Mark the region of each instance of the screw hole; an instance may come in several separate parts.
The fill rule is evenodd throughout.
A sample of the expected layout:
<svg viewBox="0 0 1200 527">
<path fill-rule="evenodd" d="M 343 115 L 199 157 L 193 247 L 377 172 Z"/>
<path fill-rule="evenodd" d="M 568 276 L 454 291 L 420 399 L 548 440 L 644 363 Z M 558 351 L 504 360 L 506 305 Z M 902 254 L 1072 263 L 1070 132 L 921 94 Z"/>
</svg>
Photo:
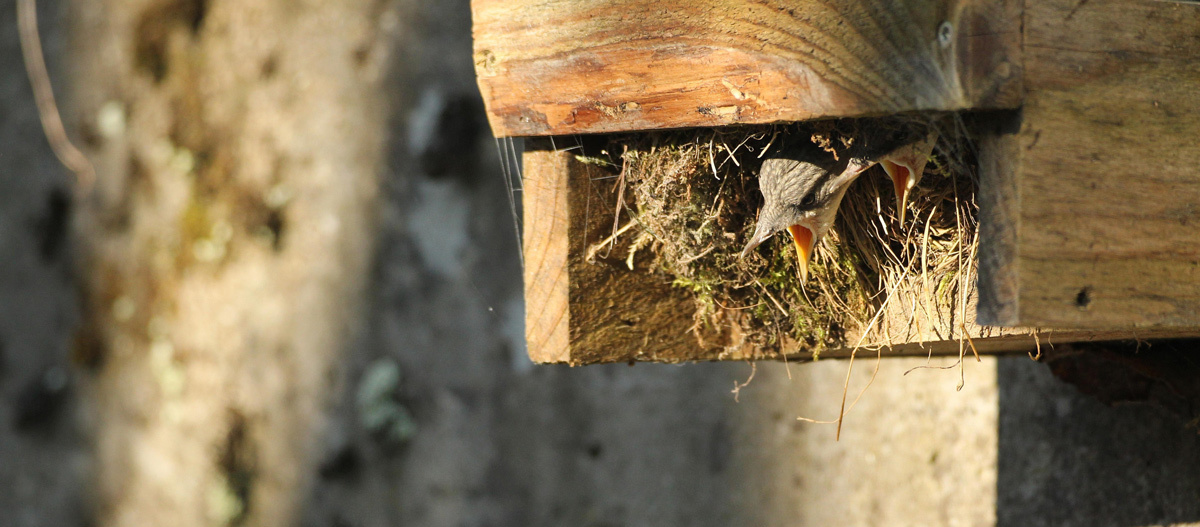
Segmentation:
<svg viewBox="0 0 1200 527">
<path fill-rule="evenodd" d="M 1092 288 L 1089 286 L 1080 290 L 1075 299 L 1075 303 L 1077 308 L 1084 310 L 1090 306 L 1091 301 L 1091 292 Z"/>
<path fill-rule="evenodd" d="M 953 26 L 949 21 L 945 21 L 938 28 L 937 38 L 940 45 L 944 48 L 949 46 L 952 42 L 954 30 Z"/>
</svg>

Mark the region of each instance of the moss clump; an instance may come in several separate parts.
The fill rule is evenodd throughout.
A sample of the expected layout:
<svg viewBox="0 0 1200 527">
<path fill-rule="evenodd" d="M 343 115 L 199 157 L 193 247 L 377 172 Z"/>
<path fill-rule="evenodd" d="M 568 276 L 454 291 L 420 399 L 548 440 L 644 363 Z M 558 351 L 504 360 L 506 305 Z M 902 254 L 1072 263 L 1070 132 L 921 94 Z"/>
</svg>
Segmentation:
<svg viewBox="0 0 1200 527">
<path fill-rule="evenodd" d="M 975 181 L 955 119 L 927 116 L 885 120 L 848 120 L 790 125 L 664 132 L 611 137 L 603 152 L 624 152 L 606 157 L 618 174 L 613 194 L 619 196 L 634 225 L 623 234 L 630 252 L 648 248 L 653 254 L 652 271 L 668 274 L 675 285 L 695 293 L 697 326 L 739 325 L 746 338 L 761 349 L 779 351 L 785 337 L 799 342 L 815 355 L 828 346 L 844 345 L 848 328 L 864 328 L 884 300 L 890 285 L 907 276 L 924 274 L 940 291 L 956 291 L 952 285 L 966 276 L 959 271 L 973 237 L 975 209 L 972 199 Z M 752 232 L 762 201 L 756 177 L 764 156 L 772 152 L 785 134 L 803 134 L 833 153 L 843 152 L 862 130 L 887 126 L 938 126 L 942 137 L 920 185 L 910 197 L 910 214 L 905 226 L 897 223 L 890 182 L 880 168 L 873 168 L 852 185 L 843 202 L 835 227 L 816 248 L 807 285 L 800 282 L 796 252 L 786 235 L 778 235 L 745 259 L 738 257 Z"/>
</svg>

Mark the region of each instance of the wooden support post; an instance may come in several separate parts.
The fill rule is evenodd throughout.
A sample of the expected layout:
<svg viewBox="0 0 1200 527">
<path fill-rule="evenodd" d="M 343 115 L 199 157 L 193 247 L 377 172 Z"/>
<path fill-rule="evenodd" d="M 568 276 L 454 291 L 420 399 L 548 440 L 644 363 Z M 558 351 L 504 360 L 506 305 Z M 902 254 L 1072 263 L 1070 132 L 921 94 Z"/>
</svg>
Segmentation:
<svg viewBox="0 0 1200 527">
<path fill-rule="evenodd" d="M 777 0 L 660 1 L 610 0 L 580 2 L 547 2 L 543 0 L 473 0 L 476 75 L 496 136 L 531 136 L 808 120 L 823 117 L 848 117 L 925 110 L 1014 107 L 1020 105 L 1020 0 L 831 0 L 796 2 Z"/>
<path fill-rule="evenodd" d="M 1200 327 L 1200 88 L 1200 5 L 1142 0 L 1028 1 L 1025 16 L 1025 58 L 1026 103 L 1016 125 L 986 148 L 992 172 L 985 171 L 982 205 L 985 249 L 991 254 L 981 261 L 981 319 L 988 324 L 1088 328 Z"/>
<path fill-rule="evenodd" d="M 529 353 L 534 362 L 581 364 L 642 361 L 671 362 L 702 360 L 811 359 L 811 352 L 785 336 L 776 346 L 762 348 L 746 344 L 746 336 L 737 324 L 712 327 L 694 322 L 695 300 L 688 290 L 671 286 L 669 276 L 647 270 L 644 262 L 632 271 L 624 263 L 627 241 L 617 243 L 610 258 L 603 242 L 612 234 L 615 203 L 611 179 L 598 179 L 608 173 L 580 160 L 569 138 L 558 138 L 558 149 L 550 139 L 527 140 L 524 158 L 523 186 L 526 316 L 526 334 Z M 975 324 L 975 290 L 962 291 L 968 302 L 965 308 L 948 310 L 928 293 L 919 306 L 891 303 L 863 345 L 867 347 L 885 346 L 887 356 L 970 354 L 970 344 L 984 354 L 1034 349 L 1038 340 L 1051 343 L 1192 335 L 1190 331 L 1161 331 L 1136 335 L 1127 331 L 1061 330 L 986 327 Z M 823 350 L 821 357 L 847 357 L 866 328 L 849 327 L 844 346 Z M 924 287 L 916 275 L 902 287 L 917 290 Z M 921 316 L 924 322 L 913 325 L 914 316 Z M 897 295 L 911 298 L 904 290 Z"/>
</svg>

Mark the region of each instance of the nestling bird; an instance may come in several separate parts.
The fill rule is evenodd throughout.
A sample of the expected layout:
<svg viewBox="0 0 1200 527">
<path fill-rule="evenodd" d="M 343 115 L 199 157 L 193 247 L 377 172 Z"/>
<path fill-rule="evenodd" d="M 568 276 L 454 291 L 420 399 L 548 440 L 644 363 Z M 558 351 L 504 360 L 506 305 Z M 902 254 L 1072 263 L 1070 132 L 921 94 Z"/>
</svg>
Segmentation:
<svg viewBox="0 0 1200 527">
<path fill-rule="evenodd" d="M 903 221 L 908 194 L 919 180 L 937 136 L 932 133 L 914 140 L 912 135 L 865 141 L 847 151 L 841 160 L 809 141 L 800 141 L 783 149 L 778 155 L 763 162 L 759 176 L 760 189 L 765 199 L 754 233 L 742 253 L 742 258 L 777 232 L 787 229 L 792 236 L 799 257 L 801 280 L 807 281 L 809 261 L 814 248 L 832 226 L 844 194 L 854 180 L 878 161 L 892 179 L 897 196 L 900 220 Z"/>
<path fill-rule="evenodd" d="M 904 145 L 881 157 L 879 163 L 893 181 L 897 200 L 898 220 L 904 222 L 908 196 L 911 191 L 919 182 L 938 136 L 936 132 L 930 132 L 924 138 Z"/>
<path fill-rule="evenodd" d="M 830 153 L 809 142 L 788 147 L 777 156 L 763 162 L 759 175 L 759 186 L 765 200 L 755 230 L 741 256 L 745 257 L 754 249 L 777 232 L 786 229 L 790 232 L 797 250 L 802 281 L 807 281 L 808 263 L 813 249 L 832 225 L 842 198 L 850 184 L 871 165 L 858 158 L 849 158 L 839 161 Z"/>
</svg>

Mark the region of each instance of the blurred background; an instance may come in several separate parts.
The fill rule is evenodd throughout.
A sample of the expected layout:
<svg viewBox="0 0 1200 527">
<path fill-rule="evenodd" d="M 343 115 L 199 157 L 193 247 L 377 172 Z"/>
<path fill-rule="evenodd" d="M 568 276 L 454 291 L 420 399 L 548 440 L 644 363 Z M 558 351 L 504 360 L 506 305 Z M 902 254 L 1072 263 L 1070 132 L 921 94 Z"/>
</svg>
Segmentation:
<svg viewBox="0 0 1200 527">
<path fill-rule="evenodd" d="M 521 270 L 502 157 L 486 123 L 473 77 L 469 2 L 398 0 L 43 0 L 38 6 L 42 41 L 67 133 L 95 165 L 96 181 L 79 185 L 48 146 L 22 61 L 15 0 L 0 2 L 0 526 L 379 526 L 1150 525 L 1200 523 L 1200 448 L 1195 425 L 1156 405 L 1107 406 L 1056 379 L 1047 367 L 1021 356 L 967 363 L 961 392 L 958 369 L 907 371 L 925 360 L 888 360 L 845 422 L 839 442 L 832 426 L 797 421 L 836 418 L 847 363 L 533 366 L 524 355 Z M 862 360 L 853 377 L 851 397 L 865 386 L 874 366 Z"/>
</svg>

